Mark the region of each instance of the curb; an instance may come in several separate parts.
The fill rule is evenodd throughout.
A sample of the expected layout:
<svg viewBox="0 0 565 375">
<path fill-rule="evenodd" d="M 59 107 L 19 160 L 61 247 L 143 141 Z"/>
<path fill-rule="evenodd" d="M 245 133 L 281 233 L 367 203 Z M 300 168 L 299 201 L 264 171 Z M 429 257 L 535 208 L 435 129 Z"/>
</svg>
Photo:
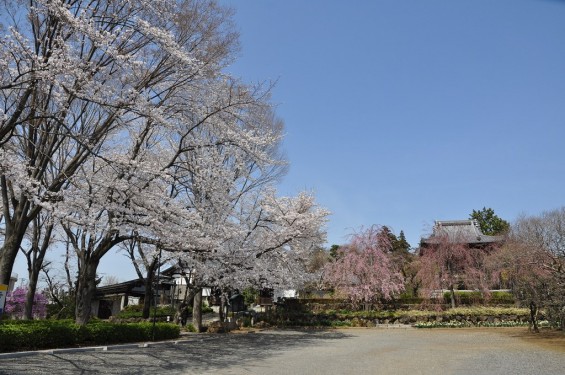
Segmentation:
<svg viewBox="0 0 565 375">
<path fill-rule="evenodd" d="M 380 329 L 414 329 L 416 328 L 412 325 L 406 324 L 378 324 L 374 327 Z"/>
<path fill-rule="evenodd" d="M 126 349 L 142 349 L 169 344 L 176 345 L 193 342 L 202 342 L 212 338 L 212 336 L 197 337 L 196 335 L 193 337 L 184 337 L 173 340 L 124 344 L 120 344 L 88 347 L 70 348 L 51 349 L 32 351 L 10 352 L 4 353 L 0 353 L 0 359 L 19 358 L 28 356 L 45 354 L 50 355 L 86 352 L 99 352 Z"/>
</svg>

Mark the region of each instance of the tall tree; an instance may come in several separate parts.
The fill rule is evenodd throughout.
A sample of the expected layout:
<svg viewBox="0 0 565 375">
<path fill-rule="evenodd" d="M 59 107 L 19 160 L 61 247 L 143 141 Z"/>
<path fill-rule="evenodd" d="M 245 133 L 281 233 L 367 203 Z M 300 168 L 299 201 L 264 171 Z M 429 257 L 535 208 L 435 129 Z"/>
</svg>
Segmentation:
<svg viewBox="0 0 565 375">
<path fill-rule="evenodd" d="M 409 252 L 409 251 L 411 247 L 406 238 L 404 233 L 403 230 L 401 230 L 397 239 L 393 244 L 393 250 L 405 253 Z"/>
<path fill-rule="evenodd" d="M 52 235 L 55 224 L 47 212 L 43 212 L 34 218 L 32 224 L 32 228 L 29 240 L 29 248 L 22 250 L 27 262 L 28 278 L 26 301 L 24 309 L 23 319 L 33 319 L 33 306 L 35 302 L 35 297 L 40 273 L 48 264 L 45 259 L 46 254 L 52 241 Z"/>
<path fill-rule="evenodd" d="M 166 259 L 162 258 L 160 259 L 158 251 L 154 249 L 147 251 L 146 247 L 154 247 L 154 245 L 148 245 L 144 244 L 138 239 L 131 239 L 120 244 L 132 262 L 138 278 L 144 282 L 145 295 L 142 313 L 142 318 L 147 319 L 150 317 L 150 310 L 154 296 L 155 291 L 153 286 L 155 282 L 157 269 L 166 263 Z"/>
<path fill-rule="evenodd" d="M 75 286 L 77 323 L 85 324 L 90 316 L 90 305 L 96 283 L 96 270 L 101 259 L 115 246 L 129 240 L 151 245 L 147 258 L 153 260 L 155 249 L 168 253 L 181 253 L 202 281 L 224 283 L 229 279 L 243 283 L 264 278 L 281 283 L 293 277 L 309 251 L 323 242 L 326 211 L 317 207 L 311 194 L 301 194 L 297 197 L 277 198 L 273 185 L 286 168 L 278 151 L 283 125 L 275 116 L 269 98 L 271 85 L 246 85 L 222 72 L 238 45 L 230 19 L 231 12 L 208 0 L 114 2 L 109 0 L 47 2 L 38 0 L 25 3 L 2 3 L 14 27 L 0 43 L 0 70 L 1 103 L 4 114 L 0 119 L 0 188 L 5 239 L 0 250 L 0 282 L 9 279 L 16 253 L 31 222 L 45 209 L 60 223 L 77 258 L 78 278 Z"/>
<path fill-rule="evenodd" d="M 390 241 L 389 232 L 386 227 L 372 226 L 353 235 L 350 241 L 347 245 L 342 246 L 343 256 L 328 264 L 325 275 L 325 281 L 339 293 L 350 299 L 355 304 L 364 304 L 366 308 L 380 298 L 389 299 L 404 289 L 404 281 L 398 267 L 391 258 L 392 245 Z"/>
<path fill-rule="evenodd" d="M 336 259 L 340 256 L 339 249 L 340 249 L 340 245 L 334 244 L 330 246 L 329 253 L 329 254 L 331 258 Z"/>
<path fill-rule="evenodd" d="M 165 104 L 194 101 L 197 97 L 174 95 L 179 87 L 214 79 L 232 54 L 235 35 L 228 26 L 230 13 L 211 1 L 150 1 L 118 2 L 106 0 L 90 1 L 47 1 L 34 0 L 27 2 L 2 2 L 2 20 L 10 34 L 0 39 L 0 153 L 0 190 L 3 208 L 4 240 L 0 249 L 0 283 L 7 283 L 18 251 L 28 227 L 40 211 L 61 200 L 61 190 L 90 157 L 101 157 L 106 147 L 119 146 L 119 138 L 140 123 L 165 124 L 175 118 L 176 107 Z M 55 171 L 51 176 L 45 171 Z"/>
<path fill-rule="evenodd" d="M 547 257 L 545 253 L 539 246 L 531 246 L 514 236 L 499 249 L 489 254 L 484 261 L 492 279 L 493 284 L 498 284 L 511 289 L 514 295 L 515 299 L 530 309 L 530 327 L 538 333 L 538 313 L 541 308 L 547 308 L 551 306 L 550 300 L 556 286 L 552 280 L 550 271 L 543 266 L 539 259 Z M 526 234 L 522 232 L 519 236 Z"/>
<path fill-rule="evenodd" d="M 444 233 L 440 230 L 432 236 L 426 247 L 421 247 L 418 261 L 418 271 L 415 279 L 421 284 L 422 290 L 428 296 L 432 296 L 438 291 L 449 290 L 452 308 L 456 306 L 456 299 L 455 292 L 459 284 L 464 284 L 467 288 L 472 287 L 488 292 L 489 285 L 483 267 L 483 260 L 489 249 L 470 248 L 465 237 Z"/>
<path fill-rule="evenodd" d="M 561 328 L 565 327 L 565 207 L 544 212 L 536 216 L 522 216 L 513 225 L 511 233 L 511 240 L 518 252 L 510 265 L 518 271 L 518 275 L 523 277 L 530 282 L 530 287 L 525 283 L 520 283 L 520 290 L 525 291 L 517 297 L 535 308 L 545 308 L 550 321 L 556 326 Z"/>
<path fill-rule="evenodd" d="M 475 210 L 471 213 L 469 218 L 478 222 L 480 228 L 482 233 L 486 235 L 502 235 L 508 233 L 510 227 L 510 223 L 502 219 L 495 214 L 493 209 L 484 207 L 482 210 Z"/>
</svg>

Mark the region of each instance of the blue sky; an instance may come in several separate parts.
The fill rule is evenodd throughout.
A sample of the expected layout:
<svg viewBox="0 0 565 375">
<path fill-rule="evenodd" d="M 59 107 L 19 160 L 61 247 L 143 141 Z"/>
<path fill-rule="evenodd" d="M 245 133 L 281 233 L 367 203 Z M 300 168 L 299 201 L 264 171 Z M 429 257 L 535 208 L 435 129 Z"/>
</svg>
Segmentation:
<svg viewBox="0 0 565 375">
<path fill-rule="evenodd" d="M 320 204 L 333 211 L 328 227 L 328 244 L 346 243 L 348 234 L 357 228 L 374 224 L 388 225 L 397 233 L 402 229 L 413 246 L 429 231 L 435 220 L 466 219 L 473 209 L 491 206 L 501 218 L 512 221 L 521 213 L 532 214 L 562 206 L 565 181 L 565 2 L 544 0 L 483 0 L 463 1 L 443 0 L 333 1 L 265 0 L 225 1 L 236 10 L 235 20 L 241 34 L 242 47 L 239 58 L 228 70 L 248 81 L 277 80 L 272 99 L 278 106 L 278 114 L 286 123 L 285 151 L 291 168 L 280 187 L 282 194 L 294 194 L 303 189 L 314 191 Z"/>
<path fill-rule="evenodd" d="M 291 169 L 279 187 L 282 195 L 294 195 L 303 189 L 315 192 L 319 203 L 332 211 L 328 227 L 328 245 L 346 243 L 348 234 L 357 228 L 374 224 L 389 225 L 397 234 L 402 229 L 413 247 L 429 231 L 435 220 L 466 219 L 473 209 L 491 206 L 501 218 L 512 221 L 522 214 L 535 214 L 564 205 L 565 176 L 565 1 L 549 0 L 376 0 L 372 1 L 288 0 L 220 0 L 236 11 L 235 22 L 241 34 L 241 51 L 237 60 L 227 71 L 247 81 L 277 80 L 272 99 L 287 127 L 284 148 Z M 136 276 L 122 255 L 112 255 L 101 262 L 100 273 L 118 276 L 122 281 Z"/>
</svg>

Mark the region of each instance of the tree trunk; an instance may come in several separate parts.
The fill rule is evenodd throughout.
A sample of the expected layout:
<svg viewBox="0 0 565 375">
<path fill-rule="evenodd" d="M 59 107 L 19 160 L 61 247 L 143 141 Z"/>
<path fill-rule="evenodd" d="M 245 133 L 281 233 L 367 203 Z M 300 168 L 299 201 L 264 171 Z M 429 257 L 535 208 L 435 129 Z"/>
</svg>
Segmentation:
<svg viewBox="0 0 565 375">
<path fill-rule="evenodd" d="M 193 301 L 195 294 L 195 290 L 192 288 L 189 289 L 187 284 L 186 286 L 184 294 L 184 295 L 182 299 L 177 305 L 177 307 L 175 315 L 175 321 L 177 324 L 180 323 L 181 314 L 182 312 L 183 306 L 189 306 Z"/>
<path fill-rule="evenodd" d="M 3 218 L 4 230 L 3 243 L 0 249 L 0 284 L 4 284 L 9 285 L 14 263 L 25 234 L 30 223 L 37 214 L 34 210 L 30 214 L 31 205 L 23 194 L 19 198 L 13 208 L 13 214 L 10 218 L 10 204 L 15 197 L 10 197 L 10 190 L 5 175 L 0 175 L 0 190 L 4 216 Z M 34 217 L 27 217 L 29 215 Z"/>
<path fill-rule="evenodd" d="M 220 296 L 220 300 L 219 315 L 220 322 L 222 322 L 222 324 L 225 320 L 225 310 L 224 312 L 225 302 L 224 296 L 223 292 Z"/>
<path fill-rule="evenodd" d="M 34 225 L 34 235 L 32 247 L 29 252 L 25 252 L 28 264 L 28 277 L 29 281 L 24 308 L 24 319 L 31 320 L 33 319 L 33 312 L 34 300 L 40 271 L 44 265 L 44 261 L 46 253 L 49 247 L 50 239 L 53 229 L 53 224 L 47 224 L 41 245 L 40 247 L 39 244 L 42 230 L 40 221 L 36 218 Z"/>
<path fill-rule="evenodd" d="M 456 307 L 455 292 L 453 283 L 450 287 L 450 292 L 451 308 L 455 308 Z"/>
<path fill-rule="evenodd" d="M 150 309 L 152 304 L 153 298 L 153 284 L 154 278 L 152 272 L 148 272 L 145 279 L 144 284 L 145 292 L 144 303 L 142 313 L 142 318 L 147 320 L 150 316 Z"/>
<path fill-rule="evenodd" d="M 538 312 L 537 304 L 533 301 L 531 301 L 529 306 L 530 308 L 530 329 L 534 329 L 532 330 L 537 333 L 539 332 L 539 328 L 537 322 L 537 310 Z"/>
<path fill-rule="evenodd" d="M 96 273 L 99 262 L 99 260 L 94 258 L 90 258 L 82 263 L 82 266 L 79 272 L 78 282 L 76 294 L 76 299 L 75 322 L 79 325 L 86 325 L 89 321 L 91 317 L 91 307 L 92 301 L 96 288 Z"/>
<path fill-rule="evenodd" d="M 38 272 L 34 272 L 30 272 L 29 277 L 29 282 L 26 295 L 26 299 L 24 307 L 24 311 L 23 320 L 33 320 L 33 313 L 34 299 L 36 291 L 39 271 Z"/>
<path fill-rule="evenodd" d="M 192 321 L 193 325 L 196 330 L 196 332 L 201 332 L 202 328 L 202 288 L 198 288 L 194 296 L 193 309 L 193 314 Z"/>
<path fill-rule="evenodd" d="M 5 231 L 4 242 L 0 250 L 0 284 L 9 285 L 14 263 L 24 237 L 27 225 L 21 224 L 22 225 L 17 225 L 9 230 L 7 224 Z"/>
</svg>

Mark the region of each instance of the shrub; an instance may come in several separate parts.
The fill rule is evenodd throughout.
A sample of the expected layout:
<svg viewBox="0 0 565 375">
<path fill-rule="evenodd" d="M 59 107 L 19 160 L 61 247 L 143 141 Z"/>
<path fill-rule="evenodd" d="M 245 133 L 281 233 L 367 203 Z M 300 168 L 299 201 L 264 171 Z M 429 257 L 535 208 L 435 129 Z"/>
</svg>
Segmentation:
<svg viewBox="0 0 565 375">
<path fill-rule="evenodd" d="M 483 294 L 478 291 L 455 291 L 455 297 L 459 304 L 465 305 L 478 304 L 482 304 L 484 301 Z M 445 304 L 449 304 L 451 300 L 451 292 L 445 292 L 443 296 Z"/>
<path fill-rule="evenodd" d="M 96 345 L 148 341 L 152 339 L 153 323 L 148 322 L 138 323 L 126 323 L 116 324 L 100 321 L 94 321 L 84 326 L 80 326 L 69 320 L 43 320 L 41 321 L 1 321 L 0 326 L 0 351 L 4 352 L 9 351 L 43 349 L 65 347 L 73 347 L 79 345 Z M 179 325 L 164 323 L 155 323 L 155 340 L 179 338 L 180 333 Z"/>
<path fill-rule="evenodd" d="M 127 305 L 123 310 L 118 313 L 117 318 L 121 319 L 142 318 L 143 305 Z M 157 307 L 156 314 L 157 317 L 171 316 L 171 317 L 175 316 L 176 312 L 176 307 L 172 307 L 171 305 L 162 305 Z M 202 313 L 208 313 L 214 311 L 208 306 L 203 304 L 202 309 Z M 154 308 L 151 308 L 149 317 L 151 318 L 154 316 L 155 310 Z M 189 314 L 192 314 L 192 308 L 188 307 Z"/>
<path fill-rule="evenodd" d="M 514 297 L 511 292 L 503 291 L 495 291 L 491 293 L 490 301 L 494 303 L 503 304 L 511 304 L 515 303 L 515 301 Z"/>
<path fill-rule="evenodd" d="M 6 299 L 5 310 L 6 314 L 19 319 L 23 318 L 27 291 L 27 288 L 19 287 L 7 294 Z M 47 299 L 42 293 L 35 293 L 34 298 L 32 312 L 33 317 L 38 318 L 45 318 L 46 312 Z"/>
<path fill-rule="evenodd" d="M 454 328 L 477 327 L 517 327 L 526 326 L 529 324 L 527 322 L 513 321 L 486 322 L 479 322 L 472 324 L 468 322 L 464 321 L 451 321 L 447 322 L 423 322 L 413 325 L 417 328 Z"/>
<path fill-rule="evenodd" d="M 197 332 L 197 331 L 193 324 L 191 323 L 190 323 L 186 325 L 186 330 L 190 332 Z"/>
<path fill-rule="evenodd" d="M 515 300 L 511 292 L 503 291 L 494 291 L 491 293 L 489 299 L 485 297 L 482 292 L 476 291 L 455 291 L 455 297 L 458 303 L 462 305 L 469 305 L 489 303 L 490 304 L 513 304 Z M 450 304 L 451 295 L 450 291 L 443 294 L 444 301 L 446 304 Z"/>
<path fill-rule="evenodd" d="M 136 318 L 141 318 L 143 310 L 143 305 L 127 305 L 123 310 L 118 313 L 117 318 L 123 319 Z M 153 306 L 150 310 L 150 317 L 154 317 L 154 314 L 159 317 L 168 316 L 174 316 L 176 312 L 175 308 L 169 305 L 161 305 L 163 306 L 158 306 L 156 310 Z"/>
</svg>

